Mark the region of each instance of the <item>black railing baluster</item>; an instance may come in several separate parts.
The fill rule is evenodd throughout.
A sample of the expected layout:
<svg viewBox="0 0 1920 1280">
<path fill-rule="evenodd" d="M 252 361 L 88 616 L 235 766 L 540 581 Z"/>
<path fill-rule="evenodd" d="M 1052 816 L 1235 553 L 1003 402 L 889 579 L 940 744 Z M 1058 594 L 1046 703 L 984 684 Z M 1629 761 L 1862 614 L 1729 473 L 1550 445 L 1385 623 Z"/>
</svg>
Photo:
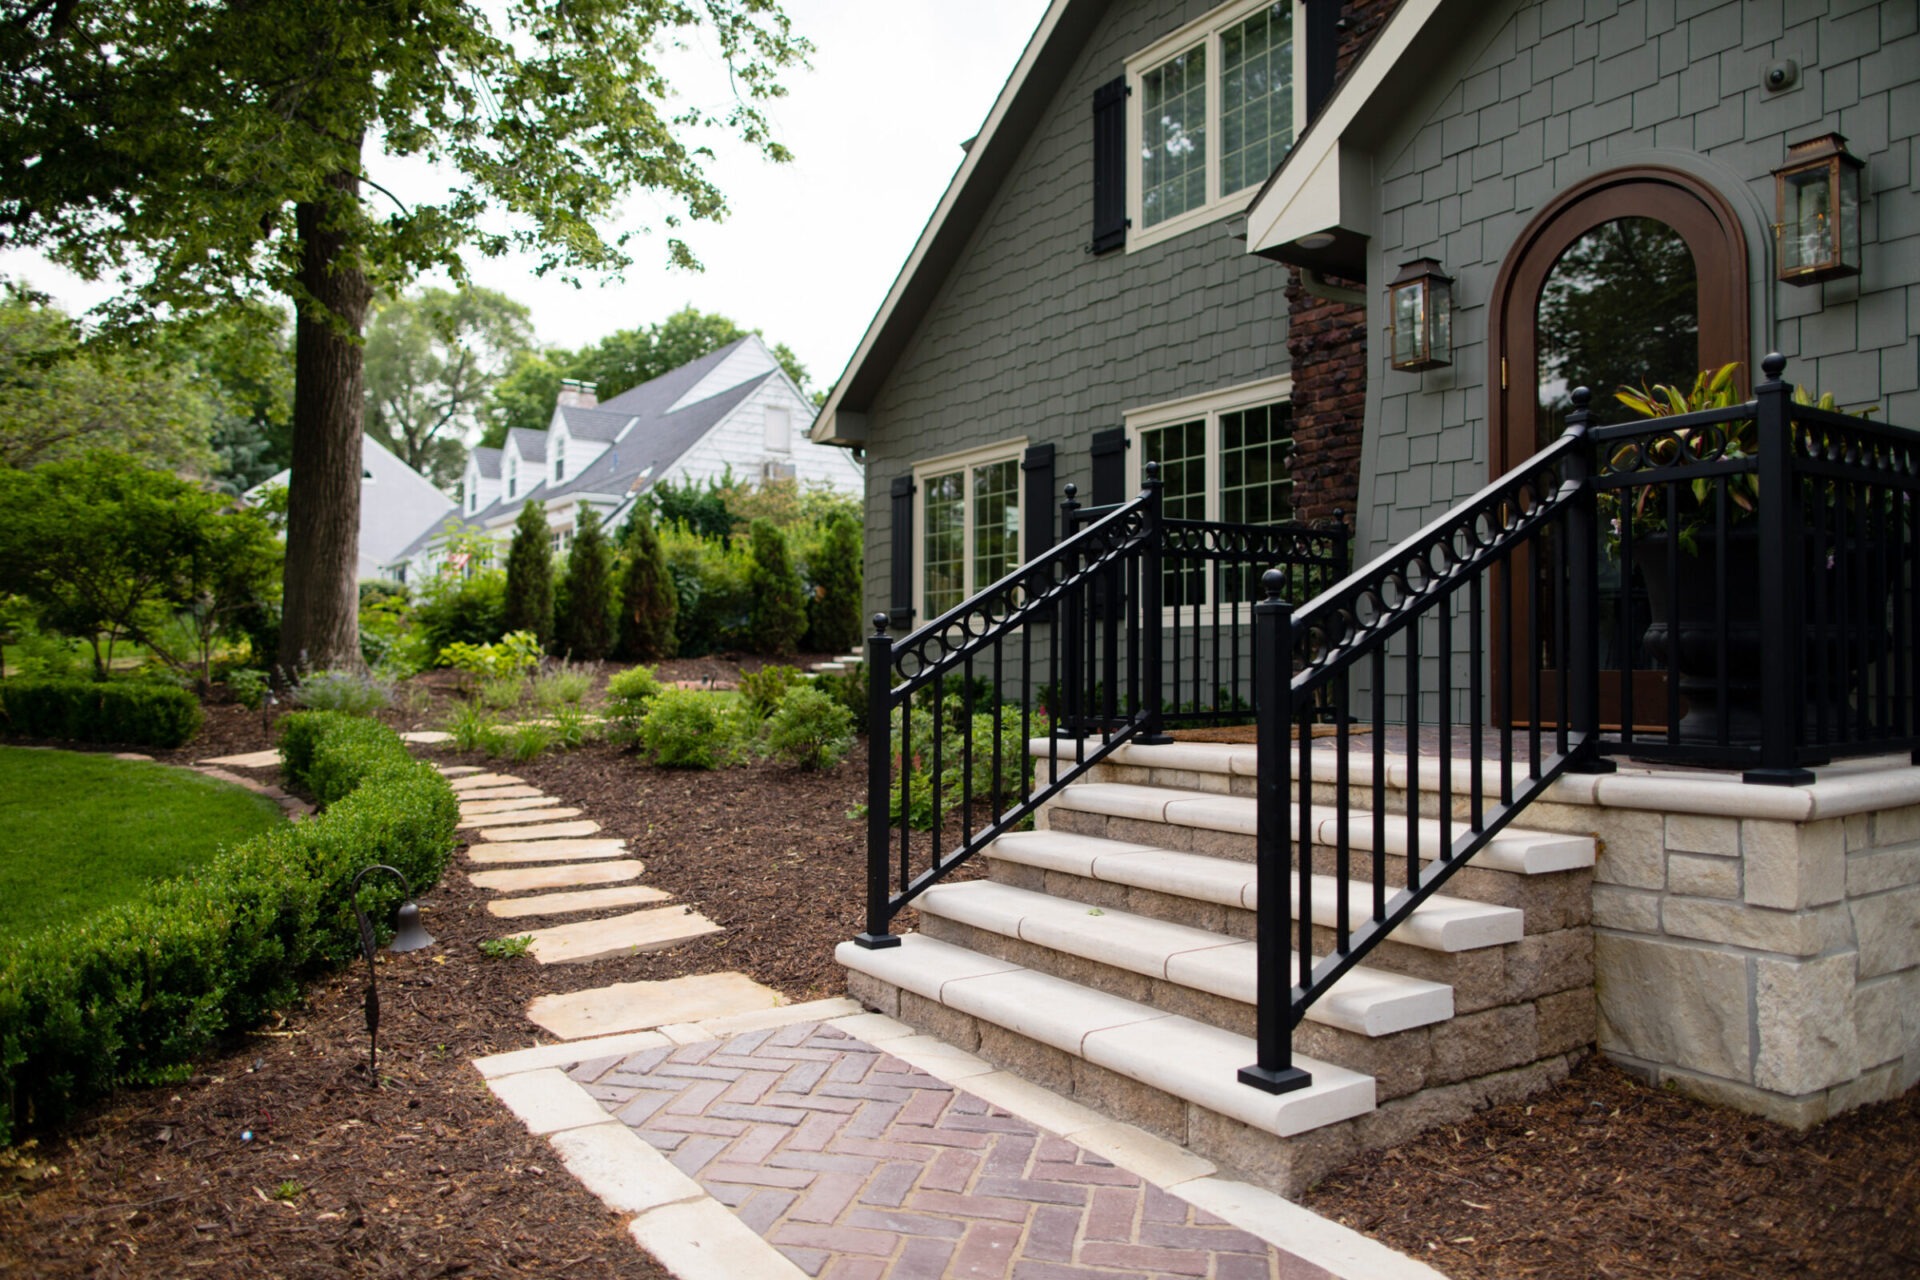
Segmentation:
<svg viewBox="0 0 1920 1280">
<path fill-rule="evenodd" d="M 1715 480 L 1714 603 L 1715 670 L 1720 673 L 1719 702 L 1724 711 L 1719 717 L 1718 742 L 1724 747 L 1729 741 L 1731 716 L 1724 714 L 1732 684 L 1730 625 L 1727 608 L 1727 557 L 1729 549 L 1728 524 L 1728 476 Z M 1674 645 L 1680 642 L 1678 614 L 1674 614 Z M 1677 490 L 1677 486 L 1671 486 L 1670 492 Z"/>
<path fill-rule="evenodd" d="M 1514 631 L 1517 624 L 1515 582 L 1522 564 L 1509 552 L 1503 556 L 1497 567 L 1503 600 L 1498 629 L 1497 646 L 1501 661 L 1502 685 L 1500 700 L 1501 712 L 1499 729 L 1501 760 L 1499 796 L 1501 806 L 1511 805 L 1513 797 L 1513 765 L 1514 759 L 1513 730 L 1515 718 L 1516 685 L 1520 674 L 1514 663 Z"/>
<path fill-rule="evenodd" d="M 1139 658 L 1143 679 L 1141 694 L 1139 742 L 1150 743 L 1170 741 L 1162 731 L 1163 690 L 1162 685 L 1162 614 L 1164 518 L 1163 484 L 1158 463 L 1150 462 L 1146 464 L 1143 487 L 1144 549 L 1140 562 L 1141 582 L 1139 591 L 1143 621 L 1142 645 Z"/>
<path fill-rule="evenodd" d="M 942 866 L 942 839 L 944 824 L 943 794 L 944 770 L 940 767 L 945 745 L 944 722 L 945 708 L 940 679 L 936 677 L 927 687 L 931 695 L 931 751 L 933 756 L 931 772 L 931 866 L 936 870 Z"/>
<path fill-rule="evenodd" d="M 1554 742 L 1556 752 L 1566 754 L 1568 741 L 1568 720 L 1571 685 L 1567 624 L 1568 614 L 1566 596 L 1569 586 L 1569 569 L 1566 553 L 1565 539 L 1556 537 L 1549 540 L 1554 588 L 1551 596 L 1554 685 Z"/>
<path fill-rule="evenodd" d="M 1448 857 L 1452 846 L 1452 798 L 1453 794 L 1452 753 L 1452 598 L 1444 595 L 1436 611 L 1438 660 L 1438 687 L 1436 691 L 1439 735 L 1438 743 L 1439 799 L 1436 815 L 1440 825 L 1440 833 L 1435 852 L 1442 858 Z"/>
<path fill-rule="evenodd" d="M 1336 951 L 1344 956 L 1351 948 L 1350 889 L 1351 867 L 1350 796 L 1350 747 L 1349 718 L 1346 713 L 1349 692 L 1347 675 L 1343 669 L 1334 684 L 1336 751 L 1335 797 L 1336 839 L 1335 879 Z"/>
<path fill-rule="evenodd" d="M 1634 673 L 1638 668 L 1640 637 L 1633 635 L 1632 601 L 1633 597 L 1635 542 L 1630 523 L 1625 524 L 1617 543 L 1621 566 L 1621 584 L 1617 614 L 1619 622 L 1617 643 L 1622 657 L 1620 741 L 1624 751 L 1633 747 L 1636 722 Z M 1619 511 L 1629 512 L 1637 498 L 1634 486 L 1613 490 L 1618 495 Z"/>
<path fill-rule="evenodd" d="M 1405 795 L 1406 887 L 1416 891 L 1421 883 L 1421 842 L 1419 837 L 1421 726 L 1422 716 L 1420 702 L 1420 619 L 1416 616 L 1405 629 L 1406 645 L 1405 665 L 1406 671 L 1405 713 L 1406 761 Z"/>
<path fill-rule="evenodd" d="M 1387 785 L 1386 752 L 1387 715 L 1386 710 L 1386 655 L 1384 647 L 1376 647 L 1371 654 L 1370 682 L 1372 693 L 1371 721 L 1372 757 L 1372 787 L 1374 802 L 1371 806 L 1372 827 L 1371 848 L 1372 918 L 1376 922 L 1384 918 L 1388 875 L 1386 844 L 1386 807 L 1383 801 Z"/>
<path fill-rule="evenodd" d="M 1476 573 L 1468 579 L 1469 601 L 1469 648 L 1470 800 L 1469 823 L 1472 831 L 1479 832 L 1484 828 L 1483 746 L 1485 729 L 1482 706 L 1482 630 L 1484 619 L 1482 577 Z"/>
</svg>

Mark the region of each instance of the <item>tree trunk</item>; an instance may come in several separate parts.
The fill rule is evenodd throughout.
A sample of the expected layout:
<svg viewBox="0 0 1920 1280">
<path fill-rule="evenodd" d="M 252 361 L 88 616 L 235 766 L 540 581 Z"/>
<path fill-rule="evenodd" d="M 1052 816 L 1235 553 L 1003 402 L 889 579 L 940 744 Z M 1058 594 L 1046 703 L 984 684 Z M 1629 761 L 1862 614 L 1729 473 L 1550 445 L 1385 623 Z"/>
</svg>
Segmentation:
<svg viewBox="0 0 1920 1280">
<path fill-rule="evenodd" d="M 283 664 L 308 670 L 358 669 L 362 664 L 358 640 L 358 565 L 364 400 L 363 330 L 373 291 L 348 230 L 357 214 L 358 177 L 345 172 L 328 179 L 336 194 L 328 203 L 306 202 L 296 205 L 296 223 L 301 246 L 300 284 L 308 296 L 297 300 L 296 365 L 291 472 L 288 501 L 283 619 L 279 652 Z"/>
</svg>

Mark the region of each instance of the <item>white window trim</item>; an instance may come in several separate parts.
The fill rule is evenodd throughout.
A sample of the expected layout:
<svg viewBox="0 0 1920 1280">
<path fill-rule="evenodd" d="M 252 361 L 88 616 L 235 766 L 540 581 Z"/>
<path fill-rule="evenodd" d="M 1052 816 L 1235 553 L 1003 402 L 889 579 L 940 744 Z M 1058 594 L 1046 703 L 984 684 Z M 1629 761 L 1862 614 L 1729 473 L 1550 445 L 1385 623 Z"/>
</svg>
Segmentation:
<svg viewBox="0 0 1920 1280">
<path fill-rule="evenodd" d="M 917 619 L 922 623 L 932 620 L 925 612 L 925 546 L 926 478 L 962 469 L 970 472 L 963 502 L 963 561 L 965 576 L 970 579 L 973 571 L 972 551 L 974 526 L 974 507 L 970 473 L 972 468 L 989 463 L 1023 460 L 1028 444 L 1026 437 L 931 459 L 913 466 L 913 584 L 912 605 Z M 1016 491 L 1021 503 L 1021 516 L 1016 536 L 1015 565 L 1025 564 L 1025 533 L 1026 521 L 1024 480 Z M 971 583 L 963 589 L 962 600 L 970 598 L 990 583 Z"/>
<path fill-rule="evenodd" d="M 1219 112 L 1220 106 L 1220 32 L 1266 6 L 1273 0 L 1232 0 L 1127 59 L 1124 67 L 1128 91 L 1126 125 L 1126 189 L 1128 228 L 1125 249 L 1131 253 L 1249 208 L 1261 189 L 1261 181 L 1226 196 L 1216 191 L 1221 176 Z M 1204 39 L 1207 44 L 1207 133 L 1205 165 L 1210 194 L 1206 203 L 1148 227 L 1143 223 L 1142 120 L 1144 74 Z M 1293 135 L 1297 140 L 1306 118 L 1305 0 L 1293 0 Z"/>
</svg>

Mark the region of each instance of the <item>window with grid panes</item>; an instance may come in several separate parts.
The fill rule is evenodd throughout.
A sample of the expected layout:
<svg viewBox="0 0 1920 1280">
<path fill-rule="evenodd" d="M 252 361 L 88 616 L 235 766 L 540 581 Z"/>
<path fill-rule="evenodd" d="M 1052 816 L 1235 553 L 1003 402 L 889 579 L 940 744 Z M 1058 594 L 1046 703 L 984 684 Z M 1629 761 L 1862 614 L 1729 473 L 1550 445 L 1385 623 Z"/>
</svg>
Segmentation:
<svg viewBox="0 0 1920 1280">
<path fill-rule="evenodd" d="M 1296 100 L 1294 0 L 1235 0 L 1130 60 L 1127 69 L 1133 85 L 1131 130 L 1140 161 L 1134 185 L 1133 224 L 1144 232 L 1160 226 L 1167 235 L 1239 208 L 1230 198 L 1265 181 L 1293 141 Z M 1129 247 L 1139 247 L 1158 238 L 1150 234 L 1132 238 Z"/>
<path fill-rule="evenodd" d="M 936 466 L 920 473 L 920 598 L 923 619 L 938 617 L 1007 574 L 1020 564 L 1020 468 L 1018 452 L 949 468 Z"/>
</svg>

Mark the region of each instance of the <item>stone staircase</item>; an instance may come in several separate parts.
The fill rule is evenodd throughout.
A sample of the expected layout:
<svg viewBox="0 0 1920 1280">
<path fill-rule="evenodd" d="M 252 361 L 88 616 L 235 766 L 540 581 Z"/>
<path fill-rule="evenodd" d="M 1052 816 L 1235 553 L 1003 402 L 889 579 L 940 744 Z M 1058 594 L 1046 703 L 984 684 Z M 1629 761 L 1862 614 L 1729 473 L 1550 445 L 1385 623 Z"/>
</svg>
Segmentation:
<svg viewBox="0 0 1920 1280">
<path fill-rule="evenodd" d="M 1357 1154 L 1553 1083 L 1594 1040 L 1590 882 L 1596 847 L 1590 837 L 1508 828 L 1310 1010 L 1294 1038 L 1295 1061 L 1313 1074 L 1311 1087 L 1273 1096 L 1238 1083 L 1236 1070 L 1255 1061 L 1254 747 L 1179 743 L 1123 747 L 1042 809 L 1034 830 L 1006 835 L 986 850 L 990 878 L 940 884 L 917 899 L 919 929 L 890 950 L 839 949 L 852 994 L 866 1003 L 1086 1103 L 1166 1136 L 1227 1167 L 1291 1195 Z M 1380 789 L 1372 788 L 1369 748 L 1348 760 L 1356 795 L 1369 795 L 1390 815 L 1383 833 L 1394 885 L 1405 877 L 1407 769 L 1394 761 Z M 1333 949 L 1337 885 L 1331 847 L 1315 844 L 1315 955 Z M 1373 814 L 1348 813 L 1353 875 L 1370 875 Z M 1325 784 L 1316 781 L 1315 839 L 1333 841 L 1336 818 Z M 1438 772 L 1424 770 L 1419 813 L 1438 814 Z M 1373 890 L 1362 878 L 1349 883 L 1356 918 L 1363 918 Z M 1420 823 L 1422 854 L 1438 846 L 1439 822 Z M 1315 778 L 1332 779 L 1332 750 L 1315 751 Z"/>
</svg>

